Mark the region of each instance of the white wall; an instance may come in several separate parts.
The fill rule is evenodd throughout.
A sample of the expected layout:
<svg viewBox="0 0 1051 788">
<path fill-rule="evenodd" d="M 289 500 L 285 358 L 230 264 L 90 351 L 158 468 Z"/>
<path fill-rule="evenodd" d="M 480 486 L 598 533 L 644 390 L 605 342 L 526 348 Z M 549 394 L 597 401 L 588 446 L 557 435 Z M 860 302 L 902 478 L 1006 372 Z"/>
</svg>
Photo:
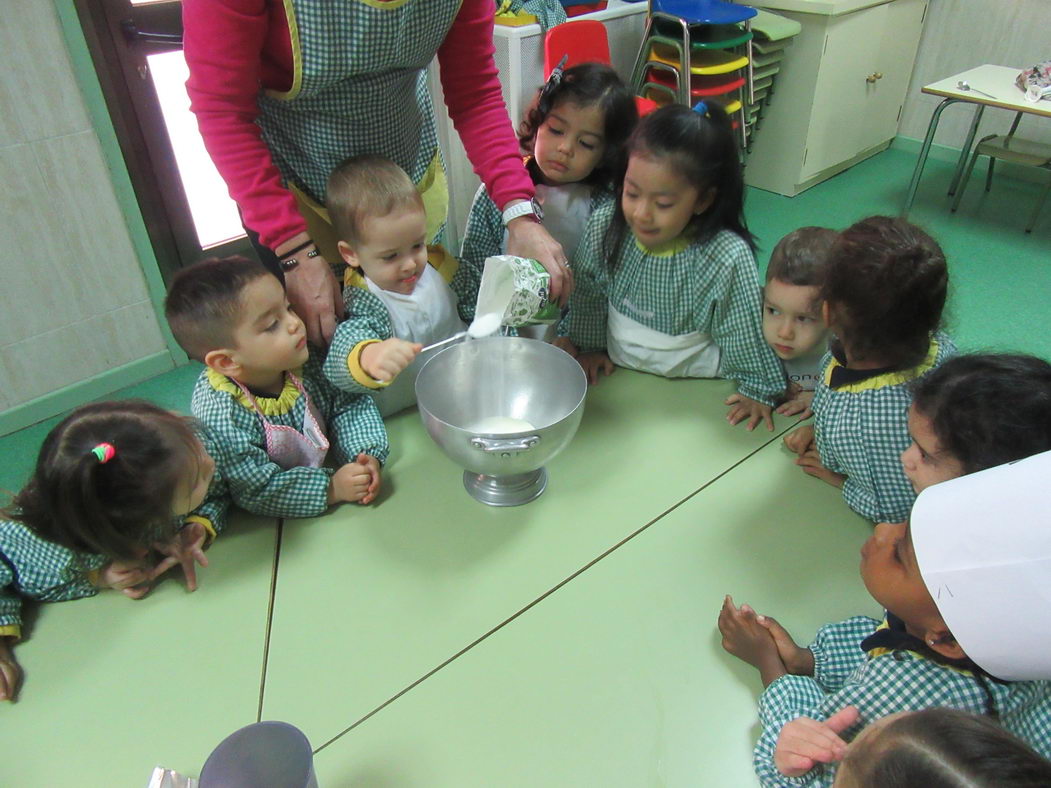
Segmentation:
<svg viewBox="0 0 1051 788">
<path fill-rule="evenodd" d="M 0 209 L 0 272 L 0 411 L 166 349 L 96 135 L 79 92 L 55 7 L 49 0 L 4 0 L 0 17 L 0 48 L 6 65 L 0 85 Z"/>
<path fill-rule="evenodd" d="M 899 127 L 900 136 L 918 139 L 924 138 L 931 115 L 942 98 L 920 93 L 922 86 L 982 64 L 1012 66 L 1020 69 L 1051 58 L 1051 3 L 1047 0 L 930 0 L 917 58 Z M 942 116 L 934 142 L 959 148 L 963 143 L 974 110 L 964 104 L 947 107 Z M 1011 112 L 988 109 L 985 113 L 976 139 L 991 133 L 1006 133 L 1014 116 Z M 1018 134 L 1029 138 L 1051 143 L 1051 121 L 1028 115 L 1021 122 Z"/>
</svg>

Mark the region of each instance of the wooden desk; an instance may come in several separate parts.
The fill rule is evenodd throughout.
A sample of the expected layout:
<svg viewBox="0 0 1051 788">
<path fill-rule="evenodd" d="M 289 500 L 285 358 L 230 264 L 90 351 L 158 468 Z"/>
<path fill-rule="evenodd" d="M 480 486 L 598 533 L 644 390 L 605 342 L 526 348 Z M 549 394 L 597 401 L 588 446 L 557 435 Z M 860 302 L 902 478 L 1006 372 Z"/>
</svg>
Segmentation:
<svg viewBox="0 0 1051 788">
<path fill-rule="evenodd" d="M 911 208 L 928 154 L 943 110 L 954 103 L 965 103 L 975 105 L 974 116 L 960 154 L 948 194 L 953 195 L 958 187 L 979 124 L 986 106 L 1047 117 L 1051 117 L 1051 101 L 1028 102 L 1014 81 L 1021 69 L 994 65 L 983 65 L 930 84 L 922 88 L 922 92 L 945 98 L 933 112 L 908 190 L 901 214 L 906 217 Z M 962 81 L 969 83 L 973 90 L 967 91 L 961 90 L 958 85 Z"/>
</svg>

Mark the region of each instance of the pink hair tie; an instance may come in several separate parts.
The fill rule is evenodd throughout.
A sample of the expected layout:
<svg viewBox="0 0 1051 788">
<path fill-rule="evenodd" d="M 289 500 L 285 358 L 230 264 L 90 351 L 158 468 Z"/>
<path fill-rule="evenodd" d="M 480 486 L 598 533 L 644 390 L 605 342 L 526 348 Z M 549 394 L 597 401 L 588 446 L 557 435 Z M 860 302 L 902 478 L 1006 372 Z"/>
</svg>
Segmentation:
<svg viewBox="0 0 1051 788">
<path fill-rule="evenodd" d="M 96 456 L 100 464 L 104 464 L 113 458 L 116 453 L 114 446 L 108 443 L 100 443 L 90 451 Z"/>
</svg>

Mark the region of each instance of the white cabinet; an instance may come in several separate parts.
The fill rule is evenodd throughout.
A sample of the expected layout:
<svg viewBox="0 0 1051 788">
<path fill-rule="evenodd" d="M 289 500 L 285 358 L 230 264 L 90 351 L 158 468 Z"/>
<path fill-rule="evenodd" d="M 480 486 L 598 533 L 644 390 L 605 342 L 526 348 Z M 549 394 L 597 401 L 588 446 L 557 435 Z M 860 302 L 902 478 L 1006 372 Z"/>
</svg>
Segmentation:
<svg viewBox="0 0 1051 788">
<path fill-rule="evenodd" d="M 781 71 L 776 78 L 771 102 L 765 113 L 746 164 L 745 178 L 749 185 L 792 196 L 887 147 L 896 133 L 915 58 L 928 0 L 760 0 L 751 3 L 800 22 L 803 30 L 786 51 Z"/>
</svg>

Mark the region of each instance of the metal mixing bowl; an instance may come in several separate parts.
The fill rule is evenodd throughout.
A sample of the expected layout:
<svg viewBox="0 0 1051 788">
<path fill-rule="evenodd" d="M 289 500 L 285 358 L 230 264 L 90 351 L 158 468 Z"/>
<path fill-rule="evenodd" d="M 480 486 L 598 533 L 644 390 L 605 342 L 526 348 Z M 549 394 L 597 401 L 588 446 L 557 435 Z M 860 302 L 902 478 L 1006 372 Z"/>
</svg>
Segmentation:
<svg viewBox="0 0 1051 788">
<path fill-rule="evenodd" d="M 439 352 L 424 365 L 416 380 L 417 405 L 426 430 L 443 451 L 464 470 L 464 483 L 470 495 L 485 503 L 498 506 L 518 505 L 534 499 L 544 491 L 547 478 L 543 465 L 564 449 L 578 429 L 588 382 L 580 366 L 570 355 L 547 343 L 519 337 L 491 337 L 477 340 L 469 340 Z M 534 429 L 510 433 L 479 432 L 475 426 L 489 418 L 513 418 L 528 422 Z"/>
</svg>

